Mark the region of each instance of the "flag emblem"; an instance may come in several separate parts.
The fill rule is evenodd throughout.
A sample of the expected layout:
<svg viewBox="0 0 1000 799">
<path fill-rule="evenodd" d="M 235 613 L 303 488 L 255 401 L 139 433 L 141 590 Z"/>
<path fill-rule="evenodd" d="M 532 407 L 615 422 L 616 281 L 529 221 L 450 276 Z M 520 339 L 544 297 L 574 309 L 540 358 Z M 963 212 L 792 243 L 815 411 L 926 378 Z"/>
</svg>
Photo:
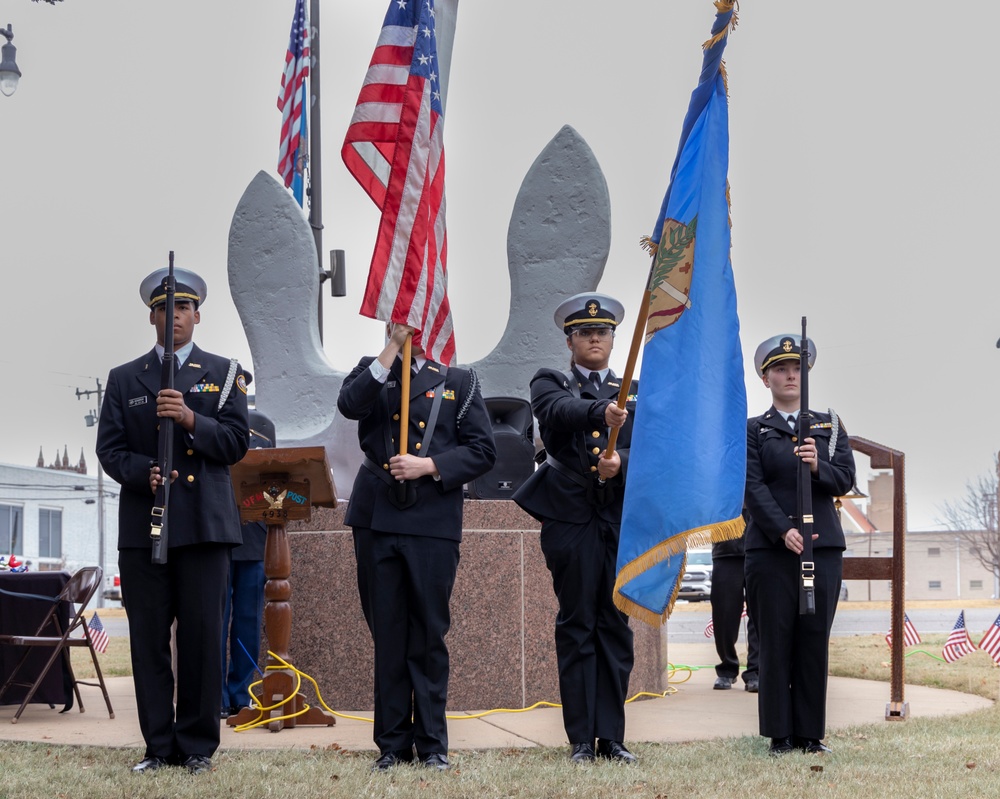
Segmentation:
<svg viewBox="0 0 1000 799">
<path fill-rule="evenodd" d="M 647 343 L 657 331 L 673 325 L 691 305 L 689 298 L 693 276 L 696 222 L 696 217 L 687 225 L 672 219 L 665 220 L 662 235 L 655 254 L 651 286 L 652 290 L 646 332 Z"/>
</svg>

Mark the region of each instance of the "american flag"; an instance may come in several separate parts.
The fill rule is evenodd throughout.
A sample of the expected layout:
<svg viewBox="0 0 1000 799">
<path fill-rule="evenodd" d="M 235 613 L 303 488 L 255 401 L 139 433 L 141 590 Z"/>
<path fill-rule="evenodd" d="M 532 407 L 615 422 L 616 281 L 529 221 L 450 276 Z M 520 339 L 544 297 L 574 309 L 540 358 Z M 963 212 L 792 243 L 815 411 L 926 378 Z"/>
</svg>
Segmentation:
<svg viewBox="0 0 1000 799">
<path fill-rule="evenodd" d="M 387 322 L 404 323 L 420 331 L 413 339 L 433 360 L 450 365 L 455 353 L 454 331 L 446 289 L 447 238 L 445 221 L 443 115 L 433 0 L 391 0 L 342 149 L 342 157 L 348 169 L 381 210 L 382 214 L 360 314 Z"/>
<path fill-rule="evenodd" d="M 712 638 L 714 635 L 714 620 L 710 618 L 705 628 L 704 632 L 705 638 Z M 745 604 L 741 614 L 741 620 L 748 618 L 747 610 Z"/>
<path fill-rule="evenodd" d="M 965 624 L 964 609 L 960 614 L 953 629 L 949 635 L 943 650 L 943 657 L 946 662 L 952 663 L 967 654 L 973 652 L 976 648 L 969 636 Z"/>
<path fill-rule="evenodd" d="M 296 0 L 295 10 L 277 105 L 282 114 L 278 169 L 286 187 L 291 186 L 295 175 L 297 155 L 300 141 L 300 129 L 302 117 L 303 80 L 309 75 L 310 50 L 309 45 L 309 32 L 306 19 L 305 0 Z"/>
<path fill-rule="evenodd" d="M 912 623 L 907 614 L 904 613 L 904 647 L 914 646 L 921 643 L 921 638 L 915 627 Z M 886 642 L 890 647 L 892 644 L 892 632 L 890 631 L 885 637 Z"/>
<path fill-rule="evenodd" d="M 987 652 L 997 665 L 1000 665 L 1000 616 L 998 616 L 983 637 L 979 643 L 978 648 Z"/>
<path fill-rule="evenodd" d="M 108 635 L 96 611 L 93 616 L 88 625 L 91 640 L 96 651 L 103 654 L 107 651 L 109 640 Z"/>
</svg>

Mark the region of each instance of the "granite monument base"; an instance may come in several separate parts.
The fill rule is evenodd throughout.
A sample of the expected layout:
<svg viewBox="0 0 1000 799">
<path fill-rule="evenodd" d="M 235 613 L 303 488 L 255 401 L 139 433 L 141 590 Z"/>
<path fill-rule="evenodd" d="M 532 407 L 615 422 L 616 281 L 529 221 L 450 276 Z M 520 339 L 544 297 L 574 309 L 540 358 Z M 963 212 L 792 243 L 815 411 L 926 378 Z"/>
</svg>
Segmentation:
<svg viewBox="0 0 1000 799">
<path fill-rule="evenodd" d="M 509 500 L 468 500 L 465 505 L 461 558 L 452 599 L 452 626 L 447 638 L 451 662 L 448 707 L 459 711 L 526 707 L 540 701 L 559 702 L 554 630 L 557 603 L 539 544 L 539 524 Z M 292 557 L 291 584 L 292 623 L 291 654 L 295 666 L 316 679 L 325 702 L 336 711 L 373 709 L 373 648 L 358 597 L 352 533 L 343 523 L 346 502 L 335 508 L 314 508 L 310 522 L 292 522 L 288 526 Z M 635 637 L 635 663 L 629 693 L 662 691 L 664 655 L 659 631 L 632 620 Z M 311 686 L 302 688 L 310 696 Z"/>
</svg>

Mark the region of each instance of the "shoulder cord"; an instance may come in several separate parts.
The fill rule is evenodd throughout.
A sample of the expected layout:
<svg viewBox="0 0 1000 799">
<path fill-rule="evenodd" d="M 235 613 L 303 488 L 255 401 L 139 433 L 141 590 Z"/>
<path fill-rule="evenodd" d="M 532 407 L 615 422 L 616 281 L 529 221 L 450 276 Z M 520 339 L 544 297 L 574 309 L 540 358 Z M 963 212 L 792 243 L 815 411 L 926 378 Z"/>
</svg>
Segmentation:
<svg viewBox="0 0 1000 799">
<path fill-rule="evenodd" d="M 480 385 L 478 376 L 474 369 L 470 369 L 470 384 L 469 389 L 456 416 L 456 427 L 460 426 L 468 412 L 474 399 L 476 393 Z"/>
<path fill-rule="evenodd" d="M 834 455 L 838 438 L 840 425 L 839 418 L 835 411 L 831 408 L 828 409 L 831 419 L 831 424 L 832 428 L 831 439 L 829 445 L 829 457 L 832 462 Z"/>
<path fill-rule="evenodd" d="M 230 393 L 235 380 L 238 363 L 237 358 L 232 358 L 230 364 L 228 374 L 218 402 L 217 410 L 221 410 Z"/>
</svg>

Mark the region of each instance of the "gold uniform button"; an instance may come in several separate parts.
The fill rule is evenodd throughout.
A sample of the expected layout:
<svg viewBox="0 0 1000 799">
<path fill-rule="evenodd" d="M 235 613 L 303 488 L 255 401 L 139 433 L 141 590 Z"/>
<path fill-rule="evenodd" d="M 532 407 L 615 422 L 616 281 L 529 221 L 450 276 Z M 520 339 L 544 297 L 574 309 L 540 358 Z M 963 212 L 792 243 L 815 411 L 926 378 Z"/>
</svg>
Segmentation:
<svg viewBox="0 0 1000 799">
<path fill-rule="evenodd" d="M 418 423 L 418 427 L 422 429 L 426 428 L 425 427 L 425 424 L 422 420 Z"/>
<path fill-rule="evenodd" d="M 393 420 L 397 421 L 400 419 L 400 415 L 398 413 L 393 415 Z"/>
<path fill-rule="evenodd" d="M 421 443 L 419 442 L 418 441 L 415 445 L 415 449 L 418 450 L 422 449 L 421 448 Z"/>
<path fill-rule="evenodd" d="M 389 468 L 390 468 L 388 463 L 384 463 L 383 465 L 383 469 L 385 470 L 389 470 Z"/>
<path fill-rule="evenodd" d="M 597 471 L 597 467 L 592 465 L 590 468 L 590 471 L 593 472 Z"/>
<path fill-rule="evenodd" d="M 592 449 L 592 453 L 596 455 L 600 453 L 600 451 L 601 451 L 599 447 L 595 447 Z"/>
<path fill-rule="evenodd" d="M 186 452 L 186 454 L 190 456 L 194 454 L 194 450 L 192 449 L 188 449 Z"/>
<path fill-rule="evenodd" d="M 195 480 L 195 479 L 194 475 L 189 474 L 187 477 L 187 481 L 192 484 Z"/>
<path fill-rule="evenodd" d="M 798 439 L 797 436 L 792 436 L 792 440 L 793 442 L 797 442 Z"/>
<path fill-rule="evenodd" d="M 600 433 L 600 432 L 595 430 L 591 434 L 593 438 L 599 438 L 601 434 Z"/>
</svg>

